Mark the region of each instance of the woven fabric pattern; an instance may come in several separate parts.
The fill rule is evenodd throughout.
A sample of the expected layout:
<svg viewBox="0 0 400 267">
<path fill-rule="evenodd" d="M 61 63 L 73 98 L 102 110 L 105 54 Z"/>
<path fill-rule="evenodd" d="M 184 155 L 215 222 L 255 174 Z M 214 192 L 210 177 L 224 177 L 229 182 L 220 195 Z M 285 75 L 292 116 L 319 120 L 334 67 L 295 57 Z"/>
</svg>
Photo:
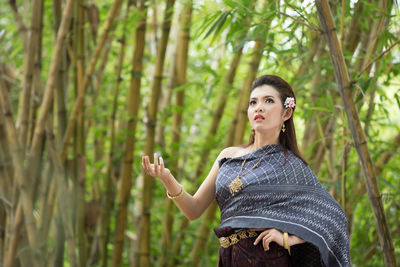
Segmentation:
<svg viewBox="0 0 400 267">
<path fill-rule="evenodd" d="M 221 211 L 221 222 L 220 227 L 231 227 L 236 229 L 251 228 L 274 228 L 293 234 L 314 245 L 320 252 L 322 263 L 327 266 L 350 266 L 348 232 L 346 215 L 340 206 L 321 184 L 308 166 L 304 163 L 290 151 L 284 152 L 280 145 L 268 145 L 240 157 L 222 159 L 219 163 L 220 167 L 216 182 L 216 199 Z M 242 172 L 247 174 L 241 178 L 244 189 L 234 196 L 229 193 L 229 184 L 238 176 L 242 163 L 247 159 Z M 268 150 L 269 152 L 262 160 L 257 168 L 247 172 Z"/>
</svg>

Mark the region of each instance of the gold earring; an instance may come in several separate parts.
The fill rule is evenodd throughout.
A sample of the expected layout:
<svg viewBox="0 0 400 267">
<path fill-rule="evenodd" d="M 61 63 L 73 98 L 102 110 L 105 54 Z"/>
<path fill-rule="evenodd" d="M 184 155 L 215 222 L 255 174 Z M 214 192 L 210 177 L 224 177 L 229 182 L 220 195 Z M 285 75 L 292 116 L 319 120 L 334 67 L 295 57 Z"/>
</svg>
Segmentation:
<svg viewBox="0 0 400 267">
<path fill-rule="evenodd" d="M 287 131 L 286 130 L 285 124 L 283 122 L 282 131 L 283 132 Z"/>
</svg>

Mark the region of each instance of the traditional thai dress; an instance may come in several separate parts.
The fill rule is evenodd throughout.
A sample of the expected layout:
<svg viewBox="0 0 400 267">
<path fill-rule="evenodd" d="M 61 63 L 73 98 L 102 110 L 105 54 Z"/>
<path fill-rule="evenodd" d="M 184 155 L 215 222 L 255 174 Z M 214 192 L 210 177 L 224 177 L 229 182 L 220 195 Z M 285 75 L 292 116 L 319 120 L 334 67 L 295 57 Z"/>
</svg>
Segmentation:
<svg viewBox="0 0 400 267">
<path fill-rule="evenodd" d="M 307 165 L 290 151 L 285 151 L 281 145 L 267 145 L 248 154 L 238 157 L 221 159 L 219 163 L 220 167 L 216 181 L 216 199 L 221 211 L 220 228 L 214 229 L 218 237 L 228 236 L 232 233 L 249 228 L 274 228 L 299 237 L 307 243 L 291 246 L 291 266 L 350 266 L 347 218 L 342 208 L 323 186 Z M 287 250 L 271 241 L 269 252 L 252 245 L 256 237 L 241 239 L 237 244 L 224 248 L 220 247 L 220 266 L 290 266 L 287 260 Z M 241 179 L 244 188 L 233 196 L 229 189 L 229 185 L 238 175 L 244 160 L 247 160 L 241 173 L 246 173 Z M 268 253 L 280 257 L 286 262 L 273 265 L 263 265 L 259 257 L 267 257 Z M 256 168 L 250 170 L 263 155 L 264 157 Z M 239 263 L 247 258 L 247 264 Z M 261 241 L 257 246 L 262 246 Z"/>
</svg>

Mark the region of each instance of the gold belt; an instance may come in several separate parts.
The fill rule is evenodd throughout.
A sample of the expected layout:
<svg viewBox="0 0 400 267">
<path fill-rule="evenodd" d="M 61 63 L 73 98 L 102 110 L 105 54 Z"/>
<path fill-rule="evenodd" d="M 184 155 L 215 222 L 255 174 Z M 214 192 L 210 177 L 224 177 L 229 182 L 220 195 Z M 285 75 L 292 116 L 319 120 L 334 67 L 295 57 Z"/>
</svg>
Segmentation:
<svg viewBox="0 0 400 267">
<path fill-rule="evenodd" d="M 239 240 L 257 236 L 258 234 L 257 232 L 246 230 L 242 230 L 237 233 L 231 234 L 230 236 L 224 237 L 220 237 L 219 240 L 220 244 L 223 248 L 227 248 L 230 246 L 235 244 L 239 242 Z"/>
</svg>

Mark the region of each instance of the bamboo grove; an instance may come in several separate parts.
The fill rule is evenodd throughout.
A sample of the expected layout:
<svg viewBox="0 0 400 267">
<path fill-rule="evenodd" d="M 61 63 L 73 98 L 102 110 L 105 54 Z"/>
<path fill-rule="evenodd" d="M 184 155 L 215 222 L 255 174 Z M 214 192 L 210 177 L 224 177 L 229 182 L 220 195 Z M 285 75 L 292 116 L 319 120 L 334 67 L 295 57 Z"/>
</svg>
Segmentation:
<svg viewBox="0 0 400 267">
<path fill-rule="evenodd" d="M 249 89 L 253 80 L 260 75 L 270 73 L 284 77 L 294 87 L 298 104 L 294 118 L 300 147 L 312 170 L 344 209 L 348 217 L 352 263 L 358 266 L 395 266 L 399 262 L 400 232 L 400 159 L 399 155 L 400 75 L 399 60 L 400 12 L 396 1 L 376 0 L 259 1 L 243 0 L 203 1 L 181 0 L 130 0 L 126 1 L 52 0 L 2 0 L 0 9 L 0 266 L 216 266 L 219 246 L 212 230 L 219 222 L 219 213 L 215 201 L 198 220 L 189 222 L 167 197 L 160 182 L 144 174 L 141 168 L 141 155 L 162 154 L 166 165 L 188 192 L 195 193 L 220 151 L 225 147 L 246 143 L 249 133 L 246 111 Z"/>
</svg>

